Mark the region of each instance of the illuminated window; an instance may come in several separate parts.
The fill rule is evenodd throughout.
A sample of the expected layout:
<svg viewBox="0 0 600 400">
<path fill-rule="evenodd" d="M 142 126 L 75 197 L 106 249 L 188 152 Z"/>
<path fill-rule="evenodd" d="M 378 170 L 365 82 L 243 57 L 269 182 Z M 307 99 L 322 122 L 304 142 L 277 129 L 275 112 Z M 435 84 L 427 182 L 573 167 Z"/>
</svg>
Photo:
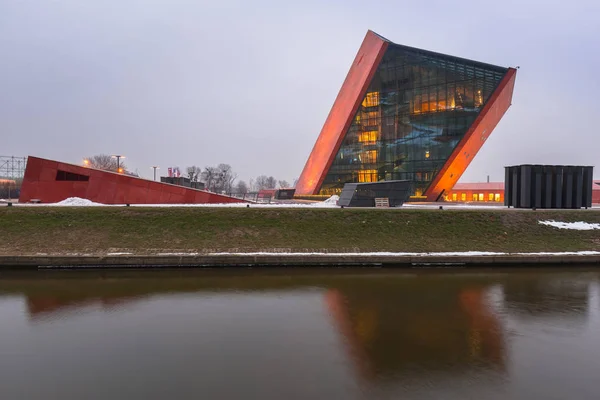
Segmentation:
<svg viewBox="0 0 600 400">
<path fill-rule="evenodd" d="M 366 132 L 363 132 L 359 133 L 358 141 L 365 144 L 375 144 L 376 140 L 377 140 L 378 132 L 376 131 L 370 131 Z"/>
<path fill-rule="evenodd" d="M 375 150 L 370 150 L 361 153 L 361 159 L 362 163 L 366 164 L 371 163 L 376 163 L 377 161 L 377 151 Z"/>
<path fill-rule="evenodd" d="M 475 97 L 475 107 L 480 107 L 483 103 L 483 99 L 482 90 L 477 90 Z"/>
<path fill-rule="evenodd" d="M 371 92 L 366 94 L 365 98 L 363 101 L 362 106 L 365 107 L 374 107 L 379 105 L 379 92 Z"/>
<path fill-rule="evenodd" d="M 494 199 L 494 195 L 493 193 L 489 193 L 488 197 L 489 201 L 493 201 Z"/>
<path fill-rule="evenodd" d="M 457 201 L 457 193 L 452 193 L 452 199 L 453 201 Z"/>
<path fill-rule="evenodd" d="M 358 171 L 358 178 L 359 182 L 376 182 L 377 180 L 377 171 L 375 170 L 360 170 L 362 171 Z"/>
<path fill-rule="evenodd" d="M 473 193 L 472 196 L 472 201 L 478 201 L 478 195 L 477 193 Z"/>
<path fill-rule="evenodd" d="M 453 109 L 457 108 L 456 107 L 456 104 L 454 95 L 453 94 L 450 98 L 450 103 L 448 108 Z"/>
<path fill-rule="evenodd" d="M 467 198 L 466 193 L 461 193 L 461 201 L 464 201 L 462 202 L 466 201 Z"/>
<path fill-rule="evenodd" d="M 478 200 L 482 202 L 484 201 L 484 195 L 483 193 L 479 193 L 478 196 Z"/>
<path fill-rule="evenodd" d="M 379 112 L 377 111 L 369 111 L 371 112 L 363 113 L 362 125 L 365 126 L 377 126 L 379 123 Z"/>
<path fill-rule="evenodd" d="M 498 193 L 497 192 L 494 196 L 494 200 L 497 202 L 500 202 L 500 194 Z"/>
</svg>

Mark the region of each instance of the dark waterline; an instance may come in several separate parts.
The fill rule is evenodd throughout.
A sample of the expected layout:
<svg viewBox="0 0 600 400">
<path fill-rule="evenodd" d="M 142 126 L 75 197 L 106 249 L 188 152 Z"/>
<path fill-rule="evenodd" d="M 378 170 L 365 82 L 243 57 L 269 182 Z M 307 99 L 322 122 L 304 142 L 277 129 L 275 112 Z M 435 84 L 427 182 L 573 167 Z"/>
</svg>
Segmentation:
<svg viewBox="0 0 600 400">
<path fill-rule="evenodd" d="M 0 399 L 157 399 L 161 398 L 247 399 L 600 399 L 597 380 L 600 375 L 600 270 L 568 269 L 488 270 L 355 270 L 351 269 L 271 270 L 61 271 L 0 272 Z"/>
</svg>

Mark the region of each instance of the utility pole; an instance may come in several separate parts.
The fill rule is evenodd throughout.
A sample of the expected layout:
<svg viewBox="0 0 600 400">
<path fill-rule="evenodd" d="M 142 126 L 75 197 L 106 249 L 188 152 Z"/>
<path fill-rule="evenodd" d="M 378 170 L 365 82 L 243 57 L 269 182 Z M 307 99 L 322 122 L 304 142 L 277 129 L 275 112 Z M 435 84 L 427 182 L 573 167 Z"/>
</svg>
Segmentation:
<svg viewBox="0 0 600 400">
<path fill-rule="evenodd" d="M 117 172 L 120 173 L 120 160 L 121 158 L 125 158 L 125 156 L 121 155 L 112 155 L 110 156 L 117 159 Z"/>
<path fill-rule="evenodd" d="M 150 167 L 153 168 L 154 172 L 154 181 L 156 181 L 156 170 L 159 169 L 159 166 L 154 166 Z"/>
</svg>

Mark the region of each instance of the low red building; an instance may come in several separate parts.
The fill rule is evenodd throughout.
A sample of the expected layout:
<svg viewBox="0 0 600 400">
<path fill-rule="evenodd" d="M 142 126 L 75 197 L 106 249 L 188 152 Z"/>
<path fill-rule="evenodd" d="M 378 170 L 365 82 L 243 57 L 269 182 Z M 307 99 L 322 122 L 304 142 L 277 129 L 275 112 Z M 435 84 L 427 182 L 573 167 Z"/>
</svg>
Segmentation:
<svg viewBox="0 0 600 400">
<path fill-rule="evenodd" d="M 495 202 L 504 203 L 504 182 L 484 182 L 482 183 L 457 183 L 449 193 L 445 196 L 445 200 L 451 202 Z M 594 180 L 592 187 L 592 204 L 600 204 L 600 180 Z"/>
<path fill-rule="evenodd" d="M 246 201 L 232 197 L 209 192 L 175 185 L 157 182 L 136 177 L 45 159 L 29 156 L 22 185 L 19 202 L 24 203 L 34 200 L 44 203 L 55 203 L 70 197 L 78 197 L 104 204 L 179 204 L 222 203 L 238 203 Z"/>
<path fill-rule="evenodd" d="M 444 200 L 451 202 L 504 202 L 504 182 L 484 182 L 482 183 L 457 183 L 452 190 L 447 193 Z"/>
</svg>

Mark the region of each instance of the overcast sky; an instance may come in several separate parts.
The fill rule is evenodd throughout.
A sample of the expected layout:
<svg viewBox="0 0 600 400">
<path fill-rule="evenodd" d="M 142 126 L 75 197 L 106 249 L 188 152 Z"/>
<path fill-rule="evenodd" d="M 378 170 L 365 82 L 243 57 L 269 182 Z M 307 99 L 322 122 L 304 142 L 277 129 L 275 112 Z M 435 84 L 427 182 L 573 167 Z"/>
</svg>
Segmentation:
<svg viewBox="0 0 600 400">
<path fill-rule="evenodd" d="M 595 177 L 600 177 L 600 136 L 598 112 L 600 85 L 600 0 L 406 1 L 304 0 L 300 1 L 172 0 L 0 0 L 0 155 L 32 155 L 78 163 L 86 156 L 101 153 L 126 155 L 128 167 L 146 177 L 152 177 L 151 165 L 160 165 L 164 174 L 168 166 L 231 164 L 242 180 L 264 174 L 291 181 L 298 177 L 368 28 L 395 42 L 503 66 L 519 66 L 512 106 L 463 176 L 462 181 L 503 180 L 503 166 L 518 163 L 563 163 L 596 165 Z"/>
</svg>

